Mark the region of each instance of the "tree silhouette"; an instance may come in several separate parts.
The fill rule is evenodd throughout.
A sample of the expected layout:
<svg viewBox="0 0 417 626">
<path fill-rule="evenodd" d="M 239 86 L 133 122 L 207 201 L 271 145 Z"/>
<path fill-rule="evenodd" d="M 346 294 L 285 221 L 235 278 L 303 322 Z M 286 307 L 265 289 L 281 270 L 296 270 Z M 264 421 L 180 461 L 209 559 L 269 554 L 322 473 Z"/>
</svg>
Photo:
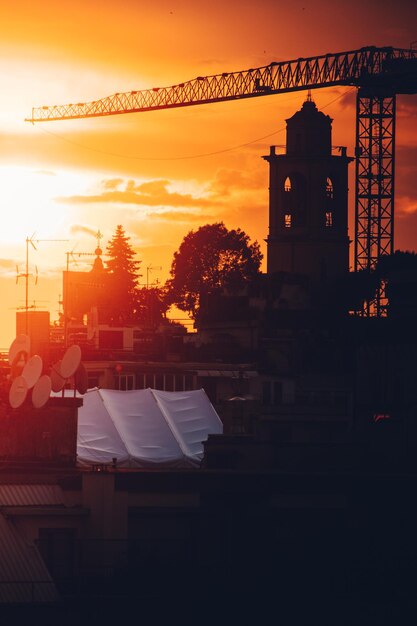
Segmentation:
<svg viewBox="0 0 417 626">
<path fill-rule="evenodd" d="M 112 277 L 112 300 L 113 304 L 111 314 L 112 319 L 116 323 L 131 323 L 134 319 L 137 313 L 137 300 L 138 282 L 141 275 L 139 273 L 140 261 L 135 260 L 135 252 L 129 242 L 130 237 L 126 236 L 125 232 L 122 226 L 118 225 L 112 238 L 109 242 L 106 249 L 108 259 L 106 262 L 106 268 Z"/>
<path fill-rule="evenodd" d="M 200 227 L 197 231 L 190 231 L 183 240 L 178 251 L 174 255 L 170 273 L 172 277 L 167 283 L 168 301 L 189 314 L 195 321 L 203 298 L 209 295 L 220 292 L 225 289 L 232 293 L 236 293 L 253 278 L 258 275 L 262 256 L 259 245 L 256 241 L 250 245 L 248 235 L 240 229 L 228 230 L 223 222 Z"/>
<path fill-rule="evenodd" d="M 149 328 L 154 328 L 166 321 L 166 313 L 169 305 L 165 297 L 165 289 L 162 287 L 143 287 L 137 291 L 138 317 L 143 325 Z"/>
</svg>

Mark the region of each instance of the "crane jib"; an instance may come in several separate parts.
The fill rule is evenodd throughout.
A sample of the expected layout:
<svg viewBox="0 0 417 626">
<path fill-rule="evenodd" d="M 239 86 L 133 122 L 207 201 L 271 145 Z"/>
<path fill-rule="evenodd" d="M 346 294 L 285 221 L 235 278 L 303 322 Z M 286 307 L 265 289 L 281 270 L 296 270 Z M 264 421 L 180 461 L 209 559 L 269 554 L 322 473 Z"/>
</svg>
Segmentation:
<svg viewBox="0 0 417 626">
<path fill-rule="evenodd" d="M 32 122 L 99 117 L 127 113 L 140 112 L 210 103 L 310 89 L 314 89 L 339 85 L 348 85 L 378 90 L 385 90 L 390 93 L 417 93 L 417 49 L 407 49 L 367 47 L 359 50 L 351 51 L 281 62 L 274 62 L 262 67 L 235 72 L 229 72 L 208 76 L 199 76 L 193 79 L 173 86 L 118 93 L 95 101 L 36 107 L 32 108 L 32 116 L 26 120 Z"/>
</svg>

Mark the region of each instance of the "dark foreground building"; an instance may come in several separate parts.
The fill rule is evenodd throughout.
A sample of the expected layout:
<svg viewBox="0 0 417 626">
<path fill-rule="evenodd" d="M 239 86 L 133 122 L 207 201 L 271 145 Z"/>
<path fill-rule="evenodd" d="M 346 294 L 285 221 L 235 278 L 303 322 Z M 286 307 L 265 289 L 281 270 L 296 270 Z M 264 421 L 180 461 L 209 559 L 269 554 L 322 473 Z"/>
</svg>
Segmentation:
<svg viewBox="0 0 417 626">
<path fill-rule="evenodd" d="M 139 613 L 147 623 L 201 623 L 270 623 L 269 619 L 286 624 L 389 624 L 414 612 L 415 567 L 417 555 L 415 491 L 417 484 L 415 469 L 416 450 L 406 438 L 410 424 L 380 419 L 372 425 L 375 432 L 358 442 L 293 444 L 261 431 L 253 435 L 209 436 L 203 466 L 199 469 L 122 470 L 112 466 L 78 467 L 62 451 L 69 450 L 68 441 L 52 441 L 42 458 L 16 462 L 2 457 L 0 479 L 1 564 L 0 613 L 24 617 L 35 623 L 86 624 L 97 618 L 107 623 Z M 51 406 L 56 421 L 66 418 L 63 411 Z M 45 433 L 45 422 L 33 437 L 40 443 Z M 73 420 L 75 407 L 66 408 Z"/>
<path fill-rule="evenodd" d="M 4 397 L 0 419 L 0 615 L 27 624 L 112 624 L 127 620 L 148 624 L 364 625 L 405 624 L 416 621 L 417 528 L 417 405 L 415 392 L 417 340 L 412 315 L 393 315 L 378 320 L 349 315 L 345 288 L 348 283 L 347 184 L 348 157 L 343 149 L 338 156 L 331 152 L 331 122 L 309 99 L 288 123 L 287 153 L 278 156 L 273 148 L 266 158 L 270 166 L 270 228 L 268 236 L 268 273 L 244 295 L 219 297 L 202 315 L 193 342 L 185 335 L 175 349 L 123 358 L 122 350 L 112 359 L 104 352 L 85 364 L 91 378 L 122 390 L 161 385 L 161 389 L 179 391 L 204 386 L 224 422 L 224 433 L 207 437 L 200 468 L 123 469 L 116 462 L 82 467 L 77 460 L 77 412 L 82 399 L 55 398 L 47 407 L 11 410 Z"/>
</svg>

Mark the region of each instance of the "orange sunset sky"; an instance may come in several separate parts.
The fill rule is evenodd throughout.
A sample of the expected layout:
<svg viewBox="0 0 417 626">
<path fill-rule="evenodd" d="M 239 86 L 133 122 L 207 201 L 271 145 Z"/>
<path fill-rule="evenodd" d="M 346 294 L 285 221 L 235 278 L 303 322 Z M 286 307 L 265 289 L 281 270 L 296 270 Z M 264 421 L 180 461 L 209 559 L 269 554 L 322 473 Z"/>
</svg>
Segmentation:
<svg viewBox="0 0 417 626">
<path fill-rule="evenodd" d="M 147 276 L 162 283 L 168 276 L 173 254 L 189 230 L 222 219 L 228 228 L 240 227 L 265 250 L 268 204 L 268 167 L 262 159 L 271 146 L 285 143 L 285 119 L 300 108 L 306 96 L 304 92 L 260 97 L 254 99 L 92 119 L 31 124 L 23 120 L 31 115 L 31 107 L 94 100 L 119 92 L 172 85 L 203 75 L 242 70 L 278 61 L 349 50 L 371 45 L 408 48 L 417 38 L 417 3 L 410 0 L 297 1 L 265 0 L 251 1 L 149 0 L 77 0 L 53 2 L 15 0 L 11 3 L 0 0 L 0 127 L 0 196 L 2 223 L 0 233 L 0 348 L 7 349 L 15 334 L 15 308 L 25 306 L 25 278 L 17 275 L 25 272 L 26 237 L 37 239 L 36 250 L 29 246 L 29 304 L 50 310 L 52 320 L 57 318 L 62 289 L 62 272 L 70 258 L 70 268 L 83 270 L 90 259 L 76 254 L 95 251 L 97 229 L 103 234 L 103 250 L 118 224 L 122 224 L 142 263 L 143 283 Z M 397 103 L 397 145 L 395 249 L 417 250 L 417 96 L 399 96 Z M 351 88 L 326 88 L 312 92 L 318 107 L 333 118 L 333 145 L 347 145 L 349 155 L 353 154 L 355 128 L 355 90 Z M 350 238 L 353 234 L 354 164 L 350 165 Z"/>
</svg>

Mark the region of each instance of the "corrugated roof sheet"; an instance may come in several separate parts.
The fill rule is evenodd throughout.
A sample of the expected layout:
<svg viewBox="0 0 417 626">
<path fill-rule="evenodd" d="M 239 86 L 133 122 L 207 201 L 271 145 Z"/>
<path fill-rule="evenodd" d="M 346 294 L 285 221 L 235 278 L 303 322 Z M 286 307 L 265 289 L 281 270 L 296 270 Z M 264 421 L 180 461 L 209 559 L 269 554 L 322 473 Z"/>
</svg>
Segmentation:
<svg viewBox="0 0 417 626">
<path fill-rule="evenodd" d="M 64 496 L 63 492 L 60 486 L 47 484 L 0 484 L 0 507 L 5 506 L 60 506 L 65 505 Z"/>
<path fill-rule="evenodd" d="M 12 523 L 0 514 L 0 604 L 21 603 L 49 603 L 58 602 L 60 598 L 54 583 L 44 562 L 37 548 L 34 544 L 27 541 L 20 535 Z"/>
</svg>

